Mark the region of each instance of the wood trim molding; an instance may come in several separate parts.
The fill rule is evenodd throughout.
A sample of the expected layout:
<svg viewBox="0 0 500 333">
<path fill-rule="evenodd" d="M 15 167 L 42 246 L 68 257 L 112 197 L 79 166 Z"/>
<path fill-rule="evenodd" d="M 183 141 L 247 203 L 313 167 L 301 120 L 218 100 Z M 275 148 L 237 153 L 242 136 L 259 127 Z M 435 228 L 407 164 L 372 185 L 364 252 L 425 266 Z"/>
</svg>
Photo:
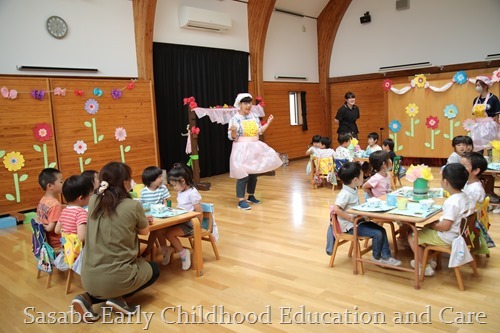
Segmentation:
<svg viewBox="0 0 500 333">
<path fill-rule="evenodd" d="M 133 0 L 134 28 L 135 32 L 136 54 L 137 60 L 138 80 L 147 80 L 153 82 L 153 53 L 152 55 L 153 41 L 154 23 L 157 0 Z"/>
<path fill-rule="evenodd" d="M 319 90 L 322 103 L 322 112 L 324 116 L 324 132 L 330 137 L 332 137 L 331 118 L 331 108 L 330 93 L 329 78 L 331 54 L 333 49 L 334 40 L 343 17 L 352 0 L 330 0 L 321 13 L 318 18 L 317 23 L 318 49 Z"/>
<path fill-rule="evenodd" d="M 249 0 L 247 9 L 248 15 L 249 46 L 250 54 L 250 71 L 252 88 L 248 90 L 252 91 L 255 96 L 264 96 L 263 85 L 263 64 L 265 43 L 269 24 L 276 0 Z"/>
</svg>

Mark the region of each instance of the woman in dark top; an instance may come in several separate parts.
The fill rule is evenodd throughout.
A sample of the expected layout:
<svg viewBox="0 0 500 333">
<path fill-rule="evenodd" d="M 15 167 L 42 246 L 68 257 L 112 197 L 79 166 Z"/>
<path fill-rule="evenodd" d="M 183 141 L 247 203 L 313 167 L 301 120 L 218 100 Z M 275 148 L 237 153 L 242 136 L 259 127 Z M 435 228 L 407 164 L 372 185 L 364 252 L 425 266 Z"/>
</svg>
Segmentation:
<svg viewBox="0 0 500 333">
<path fill-rule="evenodd" d="M 356 120 L 360 117 L 359 108 L 355 104 L 355 95 L 351 92 L 347 92 L 345 95 L 345 102 L 338 110 L 336 115 L 335 120 L 339 125 L 337 132 L 338 134 L 349 133 L 352 137 L 357 138 L 359 132 L 356 124 Z"/>
</svg>

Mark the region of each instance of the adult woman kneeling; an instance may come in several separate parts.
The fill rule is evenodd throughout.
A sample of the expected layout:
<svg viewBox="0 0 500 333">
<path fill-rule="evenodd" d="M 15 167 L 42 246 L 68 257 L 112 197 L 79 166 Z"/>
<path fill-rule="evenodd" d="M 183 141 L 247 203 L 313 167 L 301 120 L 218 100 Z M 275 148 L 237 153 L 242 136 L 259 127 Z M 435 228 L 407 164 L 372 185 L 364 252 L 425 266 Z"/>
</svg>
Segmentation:
<svg viewBox="0 0 500 333">
<path fill-rule="evenodd" d="M 134 314 L 138 308 L 129 306 L 125 299 L 154 283 L 158 278 L 160 273 L 157 264 L 153 262 L 147 262 L 142 258 L 138 257 L 139 247 L 138 234 L 145 235 L 149 234 L 149 224 L 140 202 L 132 199 L 129 193 L 131 186 L 131 168 L 125 164 L 118 162 L 109 162 L 100 172 L 101 185 L 96 195 L 92 196 L 89 206 L 87 230 L 81 277 L 82 283 L 86 293 L 76 296 L 72 303 L 75 309 L 89 321 L 97 321 L 101 316 L 92 309 L 93 304 L 105 302 L 116 311 L 127 314 Z"/>
</svg>

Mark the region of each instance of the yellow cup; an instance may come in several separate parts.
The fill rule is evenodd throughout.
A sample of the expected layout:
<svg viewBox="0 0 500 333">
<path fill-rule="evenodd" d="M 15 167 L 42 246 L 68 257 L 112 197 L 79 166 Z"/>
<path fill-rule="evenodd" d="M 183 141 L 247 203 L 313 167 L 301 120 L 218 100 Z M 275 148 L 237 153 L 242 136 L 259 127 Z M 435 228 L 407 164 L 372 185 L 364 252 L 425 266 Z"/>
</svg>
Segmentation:
<svg viewBox="0 0 500 333">
<path fill-rule="evenodd" d="M 408 199 L 406 198 L 398 198 L 397 201 L 397 208 L 400 210 L 406 210 L 407 208 Z"/>
</svg>

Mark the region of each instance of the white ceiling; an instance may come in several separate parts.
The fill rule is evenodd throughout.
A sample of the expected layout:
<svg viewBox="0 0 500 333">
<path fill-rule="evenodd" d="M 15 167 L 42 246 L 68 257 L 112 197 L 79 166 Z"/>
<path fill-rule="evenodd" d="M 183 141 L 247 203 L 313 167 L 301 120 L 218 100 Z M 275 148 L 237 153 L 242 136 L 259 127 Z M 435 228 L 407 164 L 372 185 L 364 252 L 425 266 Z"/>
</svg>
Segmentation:
<svg viewBox="0 0 500 333">
<path fill-rule="evenodd" d="M 311 17 L 317 18 L 320 14 L 323 9 L 330 0 L 276 0 L 275 8 L 283 9 L 295 13 L 300 14 Z"/>
</svg>

